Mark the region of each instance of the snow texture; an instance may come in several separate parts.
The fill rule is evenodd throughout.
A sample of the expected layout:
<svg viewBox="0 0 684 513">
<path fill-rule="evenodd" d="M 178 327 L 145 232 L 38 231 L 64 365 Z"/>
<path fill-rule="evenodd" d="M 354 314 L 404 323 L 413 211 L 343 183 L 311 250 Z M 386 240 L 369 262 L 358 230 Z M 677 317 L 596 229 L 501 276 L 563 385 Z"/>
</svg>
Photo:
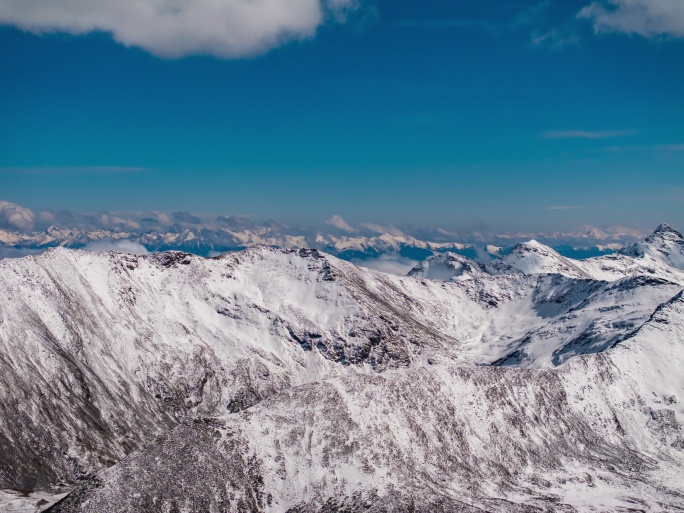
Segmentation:
<svg viewBox="0 0 684 513">
<path fill-rule="evenodd" d="M 0 262 L 0 486 L 8 500 L 16 493 L 70 494 L 50 508 L 50 512 L 263 511 L 275 512 L 410 511 L 677 511 L 684 508 L 684 374 L 683 238 L 677 231 L 663 225 L 647 239 L 613 255 L 575 262 L 532 240 L 490 264 L 479 264 L 457 255 L 439 254 L 400 278 L 362 268 L 317 251 L 256 247 L 210 259 L 177 252 L 141 256 L 54 249 L 40 255 Z"/>
</svg>

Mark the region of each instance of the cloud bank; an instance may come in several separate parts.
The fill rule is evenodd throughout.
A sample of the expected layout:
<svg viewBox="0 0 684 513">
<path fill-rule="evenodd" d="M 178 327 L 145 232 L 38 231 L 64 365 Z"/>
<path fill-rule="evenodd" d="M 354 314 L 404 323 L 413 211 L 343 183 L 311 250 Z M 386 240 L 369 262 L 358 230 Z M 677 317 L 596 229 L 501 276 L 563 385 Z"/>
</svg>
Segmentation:
<svg viewBox="0 0 684 513">
<path fill-rule="evenodd" d="M 349 13 L 358 8 L 357 0 L 85 0 L 3 0 L 0 4 L 0 24 L 9 24 L 34 33 L 65 32 L 75 34 L 83 34 L 95 31 L 111 33 L 114 39 L 123 45 L 140 47 L 160 57 L 173 58 L 196 54 L 207 54 L 222 58 L 237 58 L 260 54 L 291 40 L 301 40 L 314 36 L 318 27 L 328 20 L 344 21 Z"/>
<path fill-rule="evenodd" d="M 137 254 L 171 250 L 187 251 L 205 256 L 259 244 L 292 248 L 312 247 L 353 259 L 360 265 L 390 273 L 403 274 L 432 250 L 464 250 L 469 257 L 485 260 L 498 251 L 484 245 L 507 247 L 533 238 L 551 246 L 566 245 L 585 248 L 598 245 L 630 242 L 649 232 L 621 227 L 602 227 L 582 226 L 569 231 L 535 232 L 500 232 L 484 225 L 463 226 L 456 232 L 438 228 L 403 225 L 399 227 L 365 223 L 353 227 L 339 216 L 327 219 L 328 227 L 321 222 L 320 226 L 285 226 L 272 219 L 263 221 L 233 215 L 229 216 L 204 213 L 146 211 L 78 212 L 47 210 L 35 211 L 8 201 L 0 200 L 0 259 L 39 252 L 49 247 L 61 245 L 95 251 L 112 251 Z M 573 210 L 592 207 L 560 204 L 547 206 L 539 212 Z"/>
<path fill-rule="evenodd" d="M 592 21 L 595 32 L 620 32 L 640 35 L 646 37 L 666 36 L 677 37 L 684 37 L 684 1 L 680 0 L 604 0 L 606 1 L 595 2 L 581 10 L 577 17 L 581 19 L 587 19 Z"/>
<path fill-rule="evenodd" d="M 84 247 L 82 249 L 86 251 L 99 252 L 105 252 L 110 251 L 120 253 L 124 253 L 136 255 L 145 255 L 150 252 L 142 245 L 128 240 L 124 240 L 114 241 L 108 240 L 106 241 L 95 241 L 88 244 Z"/>
</svg>

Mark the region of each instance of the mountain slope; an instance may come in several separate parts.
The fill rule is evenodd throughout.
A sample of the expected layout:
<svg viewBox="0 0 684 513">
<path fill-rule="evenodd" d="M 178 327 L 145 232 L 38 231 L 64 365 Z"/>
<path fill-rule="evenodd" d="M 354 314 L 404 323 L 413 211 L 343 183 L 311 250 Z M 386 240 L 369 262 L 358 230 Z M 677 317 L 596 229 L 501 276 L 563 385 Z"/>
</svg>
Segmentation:
<svg viewBox="0 0 684 513">
<path fill-rule="evenodd" d="M 87 484 L 58 507 L 82 511 L 104 511 L 144 506 L 118 496 L 131 492 L 153 501 L 149 511 L 183 509 L 178 493 L 200 502 L 202 495 L 241 501 L 248 511 L 268 510 L 268 493 L 276 511 L 315 511 L 328 499 L 358 510 L 360 497 L 378 511 L 400 511 L 412 502 L 428 511 L 477 507 L 503 511 L 517 504 L 550 505 L 557 497 L 572 505 L 569 481 L 581 486 L 576 468 L 596 469 L 590 480 L 619 495 L 630 486 L 641 499 L 661 486 L 676 492 L 679 485 L 654 469 L 644 481 L 634 480 L 629 468 L 651 469 L 651 459 L 666 467 L 678 457 L 656 443 L 651 424 L 656 423 L 676 450 L 680 413 L 654 413 L 650 422 L 627 411 L 652 399 L 640 387 L 654 378 L 671 387 L 668 397 L 681 393 L 681 384 L 662 377 L 680 362 L 680 348 L 671 339 L 680 330 L 682 280 L 666 259 L 657 261 L 657 273 L 643 272 L 653 261 L 621 254 L 611 260 L 570 261 L 537 245 L 527 245 L 495 267 L 481 266 L 455 254 L 433 258 L 409 277 L 396 277 L 364 269 L 314 250 L 296 251 L 257 247 L 208 260 L 180 252 L 138 256 L 56 249 L 39 256 L 0 262 L 0 488 L 59 492 L 87 480 Z M 521 474 L 521 465 L 558 474 L 546 492 L 539 485 L 544 476 Z M 616 355 L 652 344 L 654 353 L 617 364 Z M 158 473 L 162 470 L 170 475 L 184 475 L 196 491 L 184 490 Z M 167 483 L 156 502 L 143 483 Z M 603 427 L 612 411 L 618 425 L 591 435 L 597 421 Z M 589 411 L 567 395 L 578 394 L 578 386 L 588 398 Z M 597 272 L 614 263 L 608 281 L 591 278 Z M 657 369 L 668 345 L 672 360 Z M 297 462 L 310 461 L 312 474 L 305 473 Z M 121 461 L 110 471 L 93 480 L 92 475 Z M 79 495 L 95 502 L 77 507 Z M 672 324 L 672 331 L 656 331 Z"/>
<path fill-rule="evenodd" d="M 0 486 L 26 489 L 71 482 L 121 458 L 151 436 L 169 428 L 185 416 L 239 410 L 283 388 L 357 366 L 369 371 L 407 365 L 427 348 L 446 345 L 449 338 L 412 315 L 405 305 L 410 299 L 389 280 L 335 259 L 336 268 L 316 251 L 286 252 L 264 248 L 257 248 L 211 261 L 178 252 L 147 257 L 54 250 L 41 256 L 0 263 L 0 391 L 2 395 L 0 429 Z"/>
<path fill-rule="evenodd" d="M 684 508 L 684 483 L 680 477 L 684 459 L 684 412 L 681 407 L 684 378 L 679 371 L 684 357 L 684 301 L 681 294 L 663 306 L 635 335 L 610 352 L 573 359 L 567 365 L 549 370 L 439 366 L 402 369 L 375 376 L 357 374 L 298 387 L 278 394 L 239 414 L 184 424 L 132 457 L 106 471 L 50 510 L 55 513 L 208 510 L 315 512 L 369 511 L 378 512 L 429 511 L 612 511 L 633 510 L 678 511 Z"/>
</svg>

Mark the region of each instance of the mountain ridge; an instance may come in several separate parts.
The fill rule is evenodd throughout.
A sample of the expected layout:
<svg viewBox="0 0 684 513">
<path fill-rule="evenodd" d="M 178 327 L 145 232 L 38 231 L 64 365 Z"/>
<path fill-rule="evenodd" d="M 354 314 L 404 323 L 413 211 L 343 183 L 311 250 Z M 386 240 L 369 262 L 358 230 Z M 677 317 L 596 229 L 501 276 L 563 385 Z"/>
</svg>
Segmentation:
<svg viewBox="0 0 684 513">
<path fill-rule="evenodd" d="M 327 503 L 333 512 L 368 504 L 372 511 L 402 511 L 413 501 L 418 511 L 478 507 L 498 511 L 563 503 L 568 511 L 585 511 L 566 481 L 579 475 L 531 439 L 562 444 L 568 458 L 597 467 L 589 473 L 623 506 L 632 487 L 642 503 L 659 486 L 684 495 L 667 461 L 679 461 L 684 413 L 662 398 L 684 394 L 684 385 L 664 371 L 681 363 L 682 273 L 663 259 L 619 254 L 562 266 L 565 258 L 536 243 L 525 245 L 501 266 L 490 267 L 459 256 L 439 255 L 412 276 L 399 277 L 361 268 L 315 249 L 278 249 L 262 245 L 208 259 L 180 251 L 139 256 L 55 248 L 37 256 L 0 261 L 0 487 L 58 493 L 83 483 L 52 511 L 163 511 L 186 507 L 211 490 L 224 499 L 207 503 L 206 509 L 243 505 L 246 511 L 319 511 Z M 524 477 L 510 466 L 520 449 L 539 465 L 552 460 L 554 493 L 539 485 L 542 475 Z M 183 502 L 152 462 L 156 458 L 194 486 Z M 508 413 L 485 424 L 496 453 L 481 452 L 475 421 L 454 415 L 461 409 L 478 419 Z M 644 418 L 629 408 L 611 383 L 616 379 L 635 388 L 630 400 L 652 405 Z M 566 412 L 552 405 L 570 394 L 588 395 L 597 418 L 586 415 L 577 402 Z M 459 420 L 446 441 L 437 431 L 420 433 L 440 416 Z M 197 482 L 203 471 L 191 461 L 214 457 L 232 471 L 214 467 L 208 482 Z M 583 390 L 581 375 L 589 365 L 595 390 L 613 390 L 608 410 L 600 393 Z M 442 258 L 458 276 L 428 277 L 431 263 Z M 597 445 L 581 452 L 549 430 L 556 426 L 570 438 Z M 297 445 L 307 436 L 307 419 L 316 419 L 317 445 Z M 660 406 L 644 391 L 657 374 Z M 651 476 L 643 482 L 626 476 L 634 464 Z M 431 446 L 443 448 L 445 460 L 425 458 Z M 310 461 L 314 470 L 304 478 L 295 461 Z M 386 428 L 397 441 L 406 436 L 414 442 L 397 446 L 382 434 Z M 384 415 L 398 419 L 399 431 L 384 427 Z M 432 465 L 453 478 L 453 489 L 431 469 Z M 434 400 L 440 389 L 451 390 L 454 397 Z M 166 483 L 160 496 L 152 493 L 152 482 Z M 368 452 L 367 448 L 388 446 L 395 452 Z M 583 493 L 593 489 L 584 481 L 573 481 Z M 586 433 L 599 425 L 603 431 L 594 439 Z M 187 468 L 170 467 L 173 458 L 187 463 Z M 508 484 L 502 490 L 491 486 L 497 478 Z M 647 238 L 641 246 L 647 249 L 660 242 Z M 525 496 L 525 487 L 536 490 L 537 498 Z M 232 440 L 229 450 L 214 440 Z M 481 404 L 468 403 L 469 390 Z M 612 456 L 601 453 L 601 446 L 611 447 Z M 480 476 L 476 461 L 486 462 Z M 509 440 L 514 453 L 502 449 Z M 463 269 L 478 271 L 465 277 Z"/>
</svg>

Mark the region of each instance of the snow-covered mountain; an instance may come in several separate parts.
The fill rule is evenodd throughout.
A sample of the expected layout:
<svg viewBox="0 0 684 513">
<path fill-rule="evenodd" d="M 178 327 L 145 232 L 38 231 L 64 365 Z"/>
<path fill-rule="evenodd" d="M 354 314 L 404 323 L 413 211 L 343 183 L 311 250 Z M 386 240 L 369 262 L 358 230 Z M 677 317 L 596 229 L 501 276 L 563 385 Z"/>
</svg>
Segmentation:
<svg viewBox="0 0 684 513">
<path fill-rule="evenodd" d="M 498 256 L 502 248 L 491 245 L 464 244 L 456 242 L 431 242 L 404 235 L 383 234 L 375 236 L 353 236 L 324 233 L 289 233 L 273 226 L 246 227 L 233 223 L 228 227 L 209 228 L 176 226 L 166 231 L 149 231 L 140 233 L 118 229 L 97 229 L 93 230 L 60 228 L 52 226 L 41 232 L 25 233 L 0 231 L 0 248 L 30 251 L 39 251 L 54 247 L 64 247 L 76 249 L 87 247 L 92 243 L 126 241 L 140 245 L 150 252 L 182 251 L 205 256 L 261 245 L 291 249 L 304 249 L 315 248 L 346 259 L 359 258 L 371 258 L 386 253 L 398 253 L 407 252 L 413 257 L 418 255 L 422 258 L 436 252 L 453 251 L 472 256 L 479 254 L 489 259 Z"/>
<path fill-rule="evenodd" d="M 684 270 L 684 239 L 681 233 L 666 224 L 662 224 L 649 236 L 645 240 L 634 243 L 621 250 L 619 253 L 625 255 L 641 259 L 647 259 L 657 263 L 661 266 L 669 267 L 673 267 L 677 269 Z"/>
<path fill-rule="evenodd" d="M 571 259 L 565 258 L 552 249 L 532 239 L 531 241 L 519 244 L 508 254 L 490 263 L 487 269 L 490 274 L 512 274 L 516 273 L 531 274 L 557 274 L 580 279 L 590 278 L 579 265 L 575 264 Z"/>
<path fill-rule="evenodd" d="M 534 240 L 519 244 L 503 256 L 483 265 L 461 255 L 452 254 L 436 255 L 425 260 L 410 271 L 408 275 L 419 276 L 446 281 L 482 276 L 481 272 L 492 275 L 506 275 L 523 274 L 528 275 L 557 274 L 572 278 L 605 281 L 612 281 L 631 276 L 648 276 L 660 278 L 678 283 L 684 283 L 684 237 L 677 231 L 667 225 L 660 225 L 651 235 L 612 254 L 581 260 L 574 260 L 560 255 L 557 251 Z"/>
<path fill-rule="evenodd" d="M 408 276 L 446 281 L 460 281 L 472 278 L 481 277 L 487 275 L 484 264 L 472 260 L 464 256 L 454 253 L 448 252 L 429 257 L 415 266 L 408 274 Z"/>
<path fill-rule="evenodd" d="M 681 395 L 684 383 L 681 372 L 684 306 L 680 295 L 664 305 L 634 336 L 610 352 L 573 359 L 565 366 L 545 371 L 442 365 L 417 367 L 378 375 L 353 374 L 295 387 L 263 401 L 244 412 L 185 423 L 93 479 L 50 510 L 54 512 L 221 511 L 370 512 L 533 511 L 680 511 L 684 504 L 682 474 L 683 454 Z"/>
<path fill-rule="evenodd" d="M 0 262 L 0 488 L 55 494 L 78 487 L 51 511 L 107 512 L 142 511 L 430 511 L 590 511 L 593 504 L 608 511 L 637 504 L 666 511 L 684 507 L 684 485 L 679 470 L 684 463 L 684 384 L 680 369 L 684 360 L 684 273 L 674 265 L 684 256 L 681 234 L 662 226 L 650 237 L 618 254 L 582 261 L 569 260 L 537 242 L 524 243 L 500 259 L 485 265 L 449 253 L 432 257 L 402 278 L 361 268 L 316 250 L 289 250 L 260 246 L 210 259 L 177 252 L 140 256 L 53 249 L 40 255 Z"/>
</svg>

